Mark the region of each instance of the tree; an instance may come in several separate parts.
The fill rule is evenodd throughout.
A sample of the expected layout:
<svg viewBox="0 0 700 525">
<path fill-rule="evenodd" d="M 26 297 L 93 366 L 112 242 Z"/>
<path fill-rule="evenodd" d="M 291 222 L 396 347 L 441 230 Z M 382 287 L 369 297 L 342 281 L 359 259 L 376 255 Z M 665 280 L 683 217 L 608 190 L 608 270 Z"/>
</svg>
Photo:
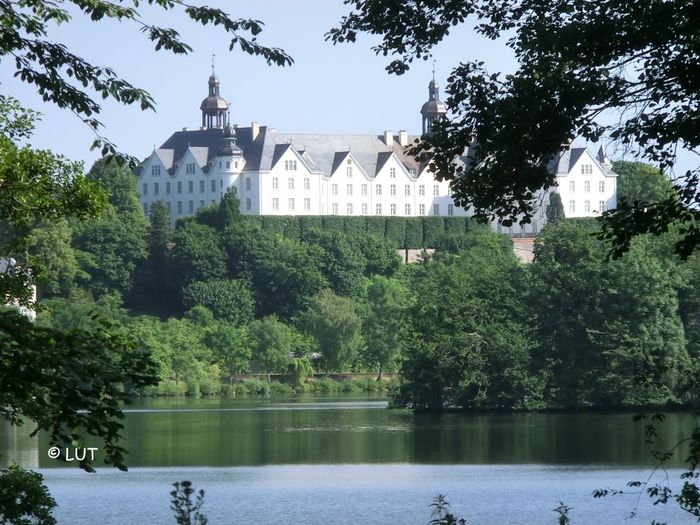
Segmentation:
<svg viewBox="0 0 700 525">
<path fill-rule="evenodd" d="M 623 200 L 629 203 L 640 202 L 651 203 L 663 200 L 673 195 L 673 186 L 670 180 L 656 167 L 639 162 L 617 161 L 613 163 L 613 171 L 618 174 L 617 187 L 617 198 L 619 202 Z"/>
<path fill-rule="evenodd" d="M 120 2 L 69 0 L 29 0 L 20 4 L 4 1 L 0 6 L 0 18 L 3 28 L 0 43 L 0 56 L 10 56 L 14 59 L 15 73 L 21 80 L 37 88 L 43 99 L 73 112 L 98 135 L 92 148 L 101 148 L 103 155 L 117 152 L 116 147 L 100 135 L 102 125 L 98 118 L 101 108 L 96 98 L 110 98 L 125 105 L 138 104 L 143 110 L 155 108 L 155 103 L 149 94 L 125 81 L 110 67 L 93 65 L 63 44 L 47 37 L 53 27 L 70 22 L 73 13 L 88 17 L 93 21 L 112 20 L 135 25 L 153 42 L 156 51 L 163 49 L 176 54 L 186 54 L 193 50 L 175 29 L 155 25 L 148 22 L 141 2 L 133 1 Z M 220 9 L 193 5 L 180 0 L 165 2 L 161 0 L 146 0 L 146 4 L 152 7 L 154 19 L 166 12 L 178 10 L 194 23 L 219 27 L 230 39 L 229 50 L 237 48 L 243 53 L 260 56 L 269 64 L 290 65 L 293 61 L 282 49 L 265 47 L 257 39 L 263 28 L 263 22 L 252 19 L 233 18 Z M 89 95 L 88 86 L 95 93 Z"/>
<path fill-rule="evenodd" d="M 247 327 L 236 327 L 223 322 L 214 322 L 210 326 L 206 327 L 203 342 L 212 351 L 217 361 L 222 365 L 222 369 L 228 374 L 230 382 L 233 380 L 233 375 L 246 372 L 249 368 L 252 355 L 252 344 L 250 334 Z"/>
<path fill-rule="evenodd" d="M 285 372 L 293 357 L 295 336 L 292 328 L 278 320 L 276 316 L 272 315 L 252 322 L 249 326 L 249 332 L 253 343 L 252 352 L 253 358 L 267 374 L 269 382 L 271 373 L 280 373 Z"/>
<path fill-rule="evenodd" d="M 367 301 L 368 307 L 362 323 L 362 333 L 367 346 L 367 361 L 378 366 L 379 371 L 378 380 L 381 380 L 383 371 L 392 369 L 397 359 L 402 353 L 404 337 L 405 321 L 406 293 L 397 282 L 377 275 L 372 281 L 367 291 Z"/>
<path fill-rule="evenodd" d="M 193 220 L 186 220 L 179 223 L 174 233 L 173 238 L 174 247 L 170 253 L 171 261 L 170 269 L 176 277 L 178 284 L 183 287 L 190 283 L 197 281 L 205 281 L 223 278 L 226 274 L 226 254 L 220 245 L 219 234 L 213 228 L 198 223 Z"/>
<path fill-rule="evenodd" d="M 539 398 L 538 385 L 530 375 L 531 353 L 534 346 L 531 330 L 531 316 L 525 302 L 524 271 L 511 251 L 506 253 L 497 243 L 485 243 L 456 254 L 440 254 L 421 262 L 412 287 L 414 300 L 408 310 L 407 320 L 408 332 L 401 369 L 403 380 L 396 402 L 400 405 L 422 410 L 441 410 L 447 408 L 520 408 L 530 406 Z"/>
<path fill-rule="evenodd" d="M 243 326 L 252 320 L 255 308 L 255 304 L 251 287 L 248 282 L 240 280 L 221 279 L 203 282 L 195 281 L 187 285 L 183 291 L 183 302 L 186 309 L 199 305 L 204 306 L 210 310 L 216 318 L 225 320 L 236 326 Z"/>
<path fill-rule="evenodd" d="M 366 263 L 361 253 L 352 246 L 344 233 L 337 231 L 328 231 L 313 229 L 304 233 L 303 241 L 321 249 L 315 251 L 317 256 L 316 265 L 321 271 L 335 293 L 345 296 L 359 296 L 363 282 L 362 280 L 365 269 Z"/>
<path fill-rule="evenodd" d="M 43 484 L 43 478 L 41 474 L 22 469 L 15 464 L 8 468 L 0 470 L 0 522 L 16 525 L 56 525 L 57 521 L 51 515 L 52 511 L 56 506 L 56 502 L 50 495 L 48 490 Z"/>
<path fill-rule="evenodd" d="M 484 63 L 475 58 L 455 66 L 448 79 L 446 104 L 452 119 L 435 124 L 433 133 L 413 149 L 415 154 L 428 155 L 436 175 L 452 181 L 453 197 L 458 205 L 472 208 L 478 218 L 499 218 L 504 224 L 530 221 L 539 191 L 554 186 L 555 178 L 550 162 L 577 136 L 596 142 L 605 136 L 640 152 L 641 157 L 666 170 L 675 163 L 677 148 L 692 151 L 700 142 L 698 81 L 700 74 L 695 3 L 683 1 L 643 2 L 566 0 L 562 2 L 465 0 L 446 3 L 435 0 L 405 4 L 386 0 L 348 0 L 352 10 L 326 37 L 335 43 L 354 42 L 362 31 L 382 37 L 374 53 L 393 56 L 386 70 L 399 75 L 407 70 L 414 59 L 428 59 L 434 46 L 446 37 L 454 25 L 474 20 L 474 30 L 489 39 L 503 38 L 518 62 L 518 70 L 506 77 L 488 72 Z M 696 207 L 700 170 L 694 169 L 674 182 L 678 195 L 637 206 L 629 202 L 605 213 L 603 237 L 612 242 L 616 257 L 628 249 L 633 235 L 666 231 L 669 224 L 678 220 L 684 225 L 676 250 L 686 257 L 700 240 L 700 210 Z"/>
<path fill-rule="evenodd" d="M 344 297 L 335 295 L 331 290 L 325 289 L 315 296 L 309 308 L 302 317 L 302 324 L 304 330 L 315 338 L 321 353 L 325 370 L 335 372 L 345 372 L 349 370 L 364 343 L 361 331 L 361 321 L 355 310 L 352 300 Z"/>
<path fill-rule="evenodd" d="M 549 193 L 549 202 L 546 209 L 546 213 L 547 223 L 553 224 L 565 218 L 565 211 L 559 194 L 553 191 Z"/>
</svg>

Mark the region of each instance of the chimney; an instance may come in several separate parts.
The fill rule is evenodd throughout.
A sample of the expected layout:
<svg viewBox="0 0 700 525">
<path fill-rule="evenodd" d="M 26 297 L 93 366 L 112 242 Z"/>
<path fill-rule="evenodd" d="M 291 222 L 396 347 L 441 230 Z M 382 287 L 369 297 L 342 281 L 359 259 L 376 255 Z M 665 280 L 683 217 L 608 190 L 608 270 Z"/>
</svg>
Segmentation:
<svg viewBox="0 0 700 525">
<path fill-rule="evenodd" d="M 183 132 L 187 132 L 188 131 L 188 127 L 183 127 L 182 130 Z"/>
<path fill-rule="evenodd" d="M 259 134 L 260 130 L 260 126 L 258 122 L 252 122 L 251 124 L 251 128 L 252 140 L 256 140 Z"/>
<path fill-rule="evenodd" d="M 387 129 L 384 133 L 384 141 L 387 146 L 393 146 L 394 139 L 393 138 L 393 132 L 388 130 Z"/>
<path fill-rule="evenodd" d="M 407 146 L 408 144 L 408 135 L 406 130 L 400 130 L 399 133 L 399 144 L 403 147 Z"/>
</svg>

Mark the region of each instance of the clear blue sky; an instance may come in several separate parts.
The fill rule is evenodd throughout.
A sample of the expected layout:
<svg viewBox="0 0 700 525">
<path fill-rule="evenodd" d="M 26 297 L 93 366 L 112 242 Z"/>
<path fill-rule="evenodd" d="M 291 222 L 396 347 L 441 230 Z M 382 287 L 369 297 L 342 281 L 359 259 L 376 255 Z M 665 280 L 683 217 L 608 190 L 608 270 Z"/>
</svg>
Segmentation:
<svg viewBox="0 0 700 525">
<path fill-rule="evenodd" d="M 216 72 L 221 81 L 221 94 L 229 102 L 232 121 L 244 126 L 255 120 L 283 132 L 308 133 L 381 133 L 385 130 L 420 132 L 420 107 L 427 98 L 427 85 L 431 78 L 432 61 L 418 62 L 403 76 L 388 75 L 384 69 L 389 60 L 370 51 L 373 40 L 365 37 L 354 44 L 334 46 L 324 40 L 324 35 L 348 10 L 341 0 L 209 0 L 208 4 L 222 8 L 235 17 L 251 17 L 264 21 L 265 27 L 259 39 L 263 44 L 284 48 L 296 61 L 290 68 L 268 67 L 261 58 L 228 51 L 228 38 L 214 27 L 203 29 L 176 13 L 163 16 L 162 11 L 145 10 L 144 20 L 177 28 L 194 50 L 190 55 L 177 56 L 164 51 L 156 52 L 135 24 L 107 22 L 94 23 L 77 14 L 71 22 L 50 33 L 50 38 L 63 42 L 73 51 L 96 64 L 111 66 L 122 77 L 151 93 L 157 104 L 157 113 L 147 112 L 105 101 L 100 119 L 106 126 L 104 133 L 125 152 L 142 159 L 181 127 L 197 128 L 200 124 L 199 104 L 207 93 L 207 79 L 211 70 L 211 55 L 215 54 Z M 12 78 L 14 61 L 6 59 L 0 65 L 3 92 L 16 97 L 44 114 L 32 141 L 35 146 L 50 148 L 72 159 L 85 161 L 88 167 L 99 155 L 88 150 L 94 136 L 71 112 L 42 103 L 34 88 Z M 511 71 L 516 67 L 511 52 L 503 43 L 488 41 L 473 34 L 469 25 L 457 28 L 435 51 L 437 78 L 442 89 L 450 69 L 463 60 L 484 59 L 490 71 Z M 609 153 L 612 159 L 619 157 L 611 146 Z M 687 156 L 683 163 L 684 169 L 691 167 Z"/>
</svg>

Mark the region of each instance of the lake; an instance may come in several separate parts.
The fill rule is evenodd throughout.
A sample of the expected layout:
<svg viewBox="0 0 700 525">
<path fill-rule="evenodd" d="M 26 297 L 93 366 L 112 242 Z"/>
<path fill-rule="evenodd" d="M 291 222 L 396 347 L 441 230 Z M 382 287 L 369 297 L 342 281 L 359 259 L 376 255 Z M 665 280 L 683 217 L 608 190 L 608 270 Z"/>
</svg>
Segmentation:
<svg viewBox="0 0 700 525">
<path fill-rule="evenodd" d="M 60 524 L 174 523 L 169 506 L 170 484 L 187 478 L 206 491 L 204 510 L 211 525 L 241 523 L 319 524 L 338 523 L 426 524 L 430 518 L 429 505 L 436 494 L 445 494 L 455 512 L 472 524 L 512 524 L 557 523 L 553 509 L 562 501 L 571 508 L 572 524 L 622 524 L 638 503 L 635 495 L 623 495 L 596 500 L 590 495 L 594 489 L 607 487 L 623 489 L 629 480 L 645 480 L 652 472 L 653 462 L 643 439 L 642 423 L 633 423 L 631 414 L 574 413 L 570 414 L 414 414 L 407 410 L 386 410 L 387 398 L 356 394 L 263 399 L 148 399 L 127 409 L 125 434 L 130 469 L 127 474 L 103 467 L 94 475 L 46 457 L 51 445 L 44 433 L 30 439 L 29 430 L 0 425 L 0 452 L 5 463 L 11 460 L 40 471 L 59 505 L 56 514 Z M 673 505 L 655 506 L 642 496 L 634 523 L 648 524 L 653 519 L 671 524 L 697 523 Z M 688 414 L 670 414 L 664 423 L 660 447 L 669 447 L 686 434 L 695 422 Z M 669 473 L 672 485 L 679 486 L 680 459 L 675 460 Z"/>
</svg>

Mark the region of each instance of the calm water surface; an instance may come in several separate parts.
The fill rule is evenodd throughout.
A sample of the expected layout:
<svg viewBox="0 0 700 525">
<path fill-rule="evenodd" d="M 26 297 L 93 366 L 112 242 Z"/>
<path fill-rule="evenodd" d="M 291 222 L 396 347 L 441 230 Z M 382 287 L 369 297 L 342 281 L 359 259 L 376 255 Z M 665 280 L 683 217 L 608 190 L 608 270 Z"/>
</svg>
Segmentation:
<svg viewBox="0 0 700 525">
<path fill-rule="evenodd" d="M 211 523 L 277 523 L 292 524 L 359 523 L 426 524 L 430 518 L 429 504 L 435 494 L 446 494 L 455 511 L 473 524 L 557 523 L 552 509 L 562 501 L 572 507 L 573 525 L 631 523 L 625 519 L 635 507 L 636 497 L 628 496 L 593 500 L 591 490 L 603 487 L 623 488 L 628 480 L 648 478 L 652 464 L 640 427 L 629 414 L 591 414 L 431 415 L 386 409 L 387 399 L 374 396 L 339 396 L 234 400 L 224 399 L 155 399 L 127 408 L 125 435 L 131 469 L 127 474 L 101 467 L 95 476 L 48 459 L 48 436 L 28 437 L 28 430 L 0 426 L 0 452 L 5 462 L 13 460 L 41 471 L 60 507 L 56 514 L 61 524 L 171 523 L 168 492 L 171 482 L 188 478 L 206 491 L 205 508 Z M 680 524 L 696 522 L 673 506 L 653 507 L 643 498 L 633 523 L 649 523 L 652 519 Z M 672 414 L 664 424 L 660 446 L 669 446 L 686 434 L 695 422 L 690 415 Z M 673 484 L 681 470 L 671 469 Z"/>
</svg>

